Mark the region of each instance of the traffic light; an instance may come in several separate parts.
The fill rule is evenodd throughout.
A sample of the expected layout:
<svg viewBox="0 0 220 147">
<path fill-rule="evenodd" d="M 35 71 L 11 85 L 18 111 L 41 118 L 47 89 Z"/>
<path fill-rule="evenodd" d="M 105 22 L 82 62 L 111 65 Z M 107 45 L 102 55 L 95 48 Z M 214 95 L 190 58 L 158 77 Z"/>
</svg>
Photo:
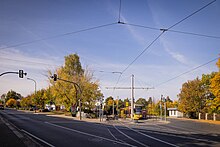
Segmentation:
<svg viewBox="0 0 220 147">
<path fill-rule="evenodd" d="M 24 73 L 23 70 L 19 70 L 19 78 L 23 78 Z"/>
<path fill-rule="evenodd" d="M 55 82 L 56 80 L 57 82 L 57 74 L 54 74 L 53 78 Z"/>
</svg>

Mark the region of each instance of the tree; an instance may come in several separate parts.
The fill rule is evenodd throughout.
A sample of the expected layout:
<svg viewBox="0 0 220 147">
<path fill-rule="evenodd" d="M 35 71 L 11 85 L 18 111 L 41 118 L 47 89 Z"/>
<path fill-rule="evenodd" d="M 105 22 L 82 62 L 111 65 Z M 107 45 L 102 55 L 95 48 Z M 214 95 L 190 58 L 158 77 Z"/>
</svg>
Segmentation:
<svg viewBox="0 0 220 147">
<path fill-rule="evenodd" d="M 178 95 L 179 97 L 179 110 L 181 111 L 185 114 L 189 116 L 190 118 L 194 118 L 198 117 L 198 113 L 206 106 L 202 103 L 203 99 L 202 94 L 202 90 L 200 84 L 201 83 L 199 79 L 199 78 L 194 79 L 196 80 L 189 81 L 183 84 L 182 87 L 180 94 Z"/>
<path fill-rule="evenodd" d="M 215 64 L 218 66 L 219 70 L 219 73 L 218 71 L 212 79 L 211 78 L 210 90 L 213 94 L 216 97 L 212 100 L 214 101 L 209 101 L 209 103 L 208 103 L 210 107 L 209 111 L 210 110 L 213 114 L 213 112 L 216 113 L 220 113 L 220 58 L 219 58 L 217 63 Z"/>
<path fill-rule="evenodd" d="M 105 102 L 106 106 L 105 104 L 105 110 L 108 115 L 112 114 L 113 112 L 113 108 L 114 98 L 112 96 L 108 96 L 110 97 L 106 98 Z"/>
<path fill-rule="evenodd" d="M 149 97 L 149 98 L 147 102 L 148 104 L 152 104 L 153 102 L 152 97 Z"/>
<path fill-rule="evenodd" d="M 16 91 L 11 90 L 7 92 L 5 101 L 7 101 L 12 98 L 16 100 L 21 99 L 22 98 L 21 94 L 14 92 Z"/>
<path fill-rule="evenodd" d="M 146 108 L 148 104 L 149 103 L 145 100 L 147 99 L 141 98 L 140 98 L 134 103 L 138 104 L 143 105 L 143 108 Z"/>
<path fill-rule="evenodd" d="M 9 107 L 13 108 L 17 106 L 17 101 L 14 99 L 12 98 L 10 99 L 6 102 L 6 106 Z"/>
<path fill-rule="evenodd" d="M 25 109 L 29 109 L 29 108 L 34 106 L 33 100 L 31 99 L 33 99 L 33 95 L 29 95 L 26 97 L 21 99 L 20 103 L 21 107 Z"/>
<path fill-rule="evenodd" d="M 94 105 L 97 100 L 103 97 L 103 95 L 99 89 L 99 85 L 98 81 L 93 79 L 93 74 L 88 71 L 89 70 L 84 70 L 81 65 L 79 57 L 77 54 L 71 54 L 67 56 L 65 56 L 65 65 L 57 69 L 58 78 L 70 81 L 71 82 L 77 83 L 81 89 L 81 92 L 78 87 L 75 89 L 76 84 L 75 86 L 73 83 L 65 82 L 61 80 L 59 80 L 55 82 L 51 80 L 49 81 L 52 85 L 51 90 L 53 92 L 53 96 L 55 99 L 55 103 L 58 105 L 64 105 L 67 111 L 69 111 L 71 106 L 78 106 L 79 104 L 79 98 L 84 108 L 88 108 L 90 109 L 95 106 Z M 52 71 L 49 71 L 50 76 L 51 75 Z"/>
<path fill-rule="evenodd" d="M 120 98 L 117 103 L 118 103 L 118 109 L 124 108 L 125 106 L 122 100 Z"/>
</svg>

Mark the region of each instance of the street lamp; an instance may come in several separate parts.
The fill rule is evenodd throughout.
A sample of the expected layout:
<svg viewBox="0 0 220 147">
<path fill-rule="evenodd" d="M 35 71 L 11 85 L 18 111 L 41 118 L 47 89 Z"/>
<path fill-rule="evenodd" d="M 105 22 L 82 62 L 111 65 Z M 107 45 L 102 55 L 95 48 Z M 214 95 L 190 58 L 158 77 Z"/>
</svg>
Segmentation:
<svg viewBox="0 0 220 147">
<path fill-rule="evenodd" d="M 31 78 L 27 78 L 27 80 L 30 80 L 34 82 L 35 84 L 35 114 L 36 112 L 36 81 L 35 80 Z"/>
</svg>

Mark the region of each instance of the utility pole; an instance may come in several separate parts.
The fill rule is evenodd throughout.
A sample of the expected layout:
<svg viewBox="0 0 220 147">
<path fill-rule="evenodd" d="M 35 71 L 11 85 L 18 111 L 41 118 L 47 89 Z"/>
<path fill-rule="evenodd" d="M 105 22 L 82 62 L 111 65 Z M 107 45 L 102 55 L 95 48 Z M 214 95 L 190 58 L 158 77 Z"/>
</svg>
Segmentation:
<svg viewBox="0 0 220 147">
<path fill-rule="evenodd" d="M 131 80 L 131 119 L 133 119 L 134 111 L 134 76 L 132 73 Z"/>
<path fill-rule="evenodd" d="M 166 122 L 166 97 L 164 100 L 164 109 L 165 113 L 164 111 L 165 115 L 164 113 L 165 120 Z"/>
<path fill-rule="evenodd" d="M 155 89 L 153 88 L 148 88 L 134 87 L 134 76 L 132 73 L 131 80 L 131 87 L 106 87 L 106 89 L 131 89 L 131 119 L 133 119 L 134 109 L 134 89 L 143 89 L 141 90 L 148 89 L 146 90 L 151 89 Z"/>
<path fill-rule="evenodd" d="M 161 95 L 160 108 L 160 117 L 162 121 L 162 103 L 163 95 Z"/>
<path fill-rule="evenodd" d="M 114 98 L 113 100 L 113 118 L 114 116 Z"/>
<path fill-rule="evenodd" d="M 118 118 L 119 116 L 119 106 L 118 108 L 119 100 L 119 96 L 117 96 L 116 107 Z"/>
<path fill-rule="evenodd" d="M 35 80 L 31 78 L 27 78 L 27 80 L 30 80 L 34 82 L 35 86 L 35 96 L 34 94 L 35 98 L 35 114 L 36 112 L 36 108 L 37 110 L 36 103 L 36 81 Z"/>
</svg>

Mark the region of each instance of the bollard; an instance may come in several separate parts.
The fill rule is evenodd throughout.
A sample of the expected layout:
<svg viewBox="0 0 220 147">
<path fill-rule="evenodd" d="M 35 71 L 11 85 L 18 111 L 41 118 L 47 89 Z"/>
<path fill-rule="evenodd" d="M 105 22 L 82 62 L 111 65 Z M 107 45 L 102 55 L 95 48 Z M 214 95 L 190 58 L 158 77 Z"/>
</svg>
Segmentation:
<svg viewBox="0 0 220 147">
<path fill-rule="evenodd" d="M 213 113 L 213 120 L 216 121 L 216 113 Z"/>
<path fill-rule="evenodd" d="M 205 113 L 205 120 L 208 120 L 208 113 Z"/>
<path fill-rule="evenodd" d="M 199 121 L 201 118 L 201 113 L 199 113 Z"/>
</svg>

